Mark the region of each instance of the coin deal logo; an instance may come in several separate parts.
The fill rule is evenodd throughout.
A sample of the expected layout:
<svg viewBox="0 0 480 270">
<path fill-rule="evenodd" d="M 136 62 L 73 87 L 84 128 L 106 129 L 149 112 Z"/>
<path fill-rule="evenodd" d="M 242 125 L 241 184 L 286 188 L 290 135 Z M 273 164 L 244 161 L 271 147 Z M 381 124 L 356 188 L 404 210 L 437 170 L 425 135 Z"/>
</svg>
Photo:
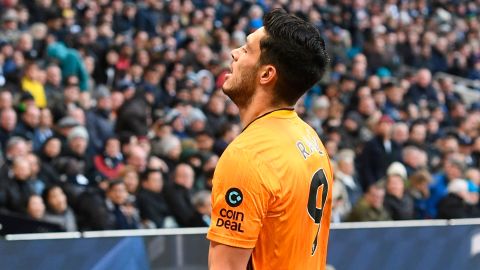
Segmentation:
<svg viewBox="0 0 480 270">
<path fill-rule="evenodd" d="M 238 206 L 242 203 L 243 199 L 243 195 L 241 191 L 237 188 L 230 188 L 227 192 L 225 197 L 227 204 L 231 207 L 236 207 Z"/>
</svg>

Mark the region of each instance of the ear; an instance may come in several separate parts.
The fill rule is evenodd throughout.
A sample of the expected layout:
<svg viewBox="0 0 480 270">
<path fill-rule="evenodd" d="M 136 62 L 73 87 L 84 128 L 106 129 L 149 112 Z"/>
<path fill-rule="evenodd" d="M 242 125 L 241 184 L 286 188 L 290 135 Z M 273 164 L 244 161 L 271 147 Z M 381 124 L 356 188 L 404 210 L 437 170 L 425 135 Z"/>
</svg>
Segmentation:
<svg viewBox="0 0 480 270">
<path fill-rule="evenodd" d="M 277 79 L 277 75 L 276 68 L 272 65 L 266 65 L 260 68 L 260 84 L 263 85 L 267 85 L 275 83 Z"/>
</svg>

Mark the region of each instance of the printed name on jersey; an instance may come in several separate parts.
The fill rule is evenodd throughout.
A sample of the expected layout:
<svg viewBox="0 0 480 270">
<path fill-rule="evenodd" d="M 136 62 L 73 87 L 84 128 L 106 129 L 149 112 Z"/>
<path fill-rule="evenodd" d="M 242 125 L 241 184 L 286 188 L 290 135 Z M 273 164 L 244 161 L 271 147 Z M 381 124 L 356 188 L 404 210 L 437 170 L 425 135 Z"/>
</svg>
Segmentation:
<svg viewBox="0 0 480 270">
<path fill-rule="evenodd" d="M 217 227 L 223 227 L 226 229 L 243 233 L 244 232 L 241 227 L 244 219 L 244 213 L 239 211 L 229 210 L 222 208 L 220 211 L 220 217 L 217 219 L 216 224 Z"/>
<path fill-rule="evenodd" d="M 321 150 L 319 142 L 312 133 L 308 131 L 305 133 L 309 135 L 305 136 L 298 141 L 297 140 L 296 145 L 304 159 L 306 160 L 308 157 L 317 152 L 321 155 L 324 155 L 323 151 Z"/>
</svg>

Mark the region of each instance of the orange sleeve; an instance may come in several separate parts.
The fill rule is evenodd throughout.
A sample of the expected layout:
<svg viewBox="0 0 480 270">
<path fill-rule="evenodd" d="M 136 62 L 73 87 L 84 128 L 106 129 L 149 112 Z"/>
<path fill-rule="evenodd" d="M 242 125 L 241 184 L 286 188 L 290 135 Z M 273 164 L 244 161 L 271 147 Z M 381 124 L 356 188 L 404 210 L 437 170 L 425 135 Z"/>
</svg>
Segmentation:
<svg viewBox="0 0 480 270">
<path fill-rule="evenodd" d="M 233 147 L 229 147 L 222 156 L 218 164 L 214 175 L 212 195 L 212 213 L 211 224 L 207 236 L 208 240 L 231 246 L 243 248 L 252 248 L 255 246 L 262 224 L 264 218 L 267 212 L 269 197 L 269 193 L 263 182 L 258 169 L 254 163 L 254 160 L 249 158 L 243 150 Z"/>
</svg>

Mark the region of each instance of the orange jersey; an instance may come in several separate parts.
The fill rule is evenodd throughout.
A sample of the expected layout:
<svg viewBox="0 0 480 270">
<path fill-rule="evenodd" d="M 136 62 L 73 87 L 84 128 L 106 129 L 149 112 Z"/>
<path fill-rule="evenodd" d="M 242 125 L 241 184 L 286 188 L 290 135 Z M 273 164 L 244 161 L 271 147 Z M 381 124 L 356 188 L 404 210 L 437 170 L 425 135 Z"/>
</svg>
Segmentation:
<svg viewBox="0 0 480 270">
<path fill-rule="evenodd" d="M 255 120 L 229 145 L 220 159 L 214 175 L 212 197 L 212 219 L 207 238 L 212 241 L 231 246 L 243 248 L 253 248 L 251 261 L 254 269 L 325 269 L 331 210 L 331 199 L 333 175 L 328 155 L 323 145 L 314 130 L 299 118 L 293 110 L 283 109 L 267 114 Z"/>
</svg>

